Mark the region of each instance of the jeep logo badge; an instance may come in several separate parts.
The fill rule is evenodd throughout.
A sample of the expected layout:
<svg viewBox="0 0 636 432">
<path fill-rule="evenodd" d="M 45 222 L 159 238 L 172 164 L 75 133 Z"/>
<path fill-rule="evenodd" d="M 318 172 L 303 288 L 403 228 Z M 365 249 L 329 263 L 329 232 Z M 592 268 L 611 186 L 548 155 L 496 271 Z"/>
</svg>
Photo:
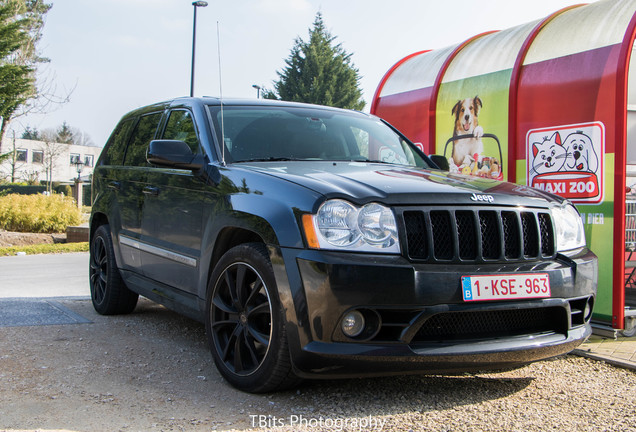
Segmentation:
<svg viewBox="0 0 636 432">
<path fill-rule="evenodd" d="M 472 201 L 481 202 L 486 202 L 493 203 L 495 198 L 491 195 L 480 195 L 473 193 L 470 198 Z"/>
</svg>

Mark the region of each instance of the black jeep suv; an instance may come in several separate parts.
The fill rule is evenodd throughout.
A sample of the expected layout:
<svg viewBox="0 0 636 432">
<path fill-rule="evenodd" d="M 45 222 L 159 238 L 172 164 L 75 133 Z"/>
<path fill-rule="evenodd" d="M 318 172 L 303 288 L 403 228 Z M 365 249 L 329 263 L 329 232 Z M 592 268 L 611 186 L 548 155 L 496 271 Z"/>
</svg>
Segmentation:
<svg viewBox="0 0 636 432">
<path fill-rule="evenodd" d="M 511 367 L 568 352 L 588 337 L 597 281 L 597 258 L 586 248 L 582 224 L 576 209 L 563 199 L 528 187 L 443 172 L 400 133 L 376 117 L 350 111 L 309 105 L 268 101 L 220 101 L 214 98 L 182 98 L 141 108 L 122 117 L 99 158 L 93 177 L 94 198 L 90 226 L 90 287 L 94 308 L 101 314 L 130 313 L 141 295 L 205 323 L 211 351 L 220 373 L 233 385 L 248 392 L 266 392 L 288 387 L 306 377 L 346 377 L 418 372 L 449 373 Z"/>
</svg>

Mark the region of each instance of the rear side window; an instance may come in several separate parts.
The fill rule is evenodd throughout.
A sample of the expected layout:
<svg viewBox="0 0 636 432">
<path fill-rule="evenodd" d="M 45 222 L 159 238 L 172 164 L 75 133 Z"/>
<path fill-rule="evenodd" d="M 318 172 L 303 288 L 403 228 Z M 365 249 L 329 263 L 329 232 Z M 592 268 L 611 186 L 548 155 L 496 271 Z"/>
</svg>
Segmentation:
<svg viewBox="0 0 636 432">
<path fill-rule="evenodd" d="M 130 135 L 130 132 L 134 123 L 132 118 L 120 122 L 111 136 L 106 145 L 106 149 L 102 157 L 101 165 L 119 165 L 123 163 L 125 148 L 126 150 L 126 144 Z"/>
<path fill-rule="evenodd" d="M 184 141 L 191 149 L 193 153 L 200 153 L 199 148 L 199 142 L 197 136 L 193 119 L 191 113 L 186 110 L 175 110 L 170 113 L 165 130 L 163 135 L 163 139 Z"/>
<path fill-rule="evenodd" d="M 151 140 L 154 139 L 162 114 L 161 112 L 142 116 L 134 129 L 130 142 L 126 151 L 124 165 L 129 166 L 149 166 L 146 160 L 146 154 L 147 148 Z"/>
</svg>

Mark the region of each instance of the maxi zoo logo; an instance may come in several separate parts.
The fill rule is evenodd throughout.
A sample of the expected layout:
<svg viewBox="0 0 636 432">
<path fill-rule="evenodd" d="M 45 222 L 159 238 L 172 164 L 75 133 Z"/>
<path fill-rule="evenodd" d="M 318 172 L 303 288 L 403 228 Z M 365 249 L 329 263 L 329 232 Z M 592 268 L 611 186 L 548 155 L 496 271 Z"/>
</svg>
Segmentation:
<svg viewBox="0 0 636 432">
<path fill-rule="evenodd" d="M 527 149 L 527 185 L 559 195 L 575 203 L 597 204 L 602 202 L 604 193 L 604 175 L 605 129 L 603 123 L 599 122 L 559 126 L 530 130 L 527 135 L 526 143 Z"/>
</svg>

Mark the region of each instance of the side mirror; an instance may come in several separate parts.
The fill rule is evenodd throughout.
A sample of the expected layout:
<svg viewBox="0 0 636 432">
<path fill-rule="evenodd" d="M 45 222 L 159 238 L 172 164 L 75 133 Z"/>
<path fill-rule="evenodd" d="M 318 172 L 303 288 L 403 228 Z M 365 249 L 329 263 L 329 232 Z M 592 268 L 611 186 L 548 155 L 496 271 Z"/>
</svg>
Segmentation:
<svg viewBox="0 0 636 432">
<path fill-rule="evenodd" d="M 450 169 L 448 160 L 443 156 L 439 155 L 429 155 L 429 157 L 437 166 L 440 170 L 447 171 Z"/>
<path fill-rule="evenodd" d="M 205 161 L 202 155 L 192 153 L 191 149 L 184 141 L 174 140 L 154 140 L 150 142 L 147 152 L 147 161 L 151 164 L 159 166 L 180 169 L 185 169 L 195 171 L 200 170 L 203 166 Z"/>
</svg>

